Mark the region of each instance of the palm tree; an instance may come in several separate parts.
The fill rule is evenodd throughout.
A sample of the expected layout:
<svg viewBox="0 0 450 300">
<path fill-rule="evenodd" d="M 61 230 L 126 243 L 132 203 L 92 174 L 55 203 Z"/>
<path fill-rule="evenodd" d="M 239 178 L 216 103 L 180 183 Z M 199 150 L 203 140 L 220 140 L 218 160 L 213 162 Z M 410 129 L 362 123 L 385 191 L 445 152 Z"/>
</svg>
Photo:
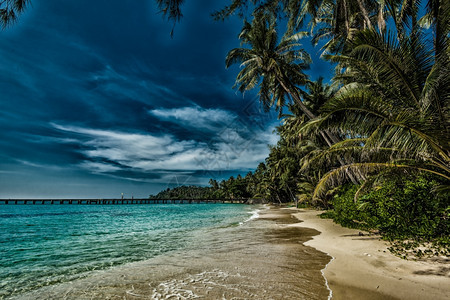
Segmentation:
<svg viewBox="0 0 450 300">
<path fill-rule="evenodd" d="M 209 181 L 209 183 L 211 186 L 211 187 L 214 191 L 219 189 L 219 185 L 217 181 L 217 180 L 211 178 Z"/>
<path fill-rule="evenodd" d="M 324 77 L 320 77 L 315 81 L 309 81 L 306 85 L 306 92 L 302 94 L 305 105 L 311 109 L 315 114 L 319 114 L 319 110 L 323 105 L 325 103 L 331 98 L 332 98 L 336 90 L 331 86 L 323 83 Z"/>
<path fill-rule="evenodd" d="M 337 156 L 342 157 L 351 156 L 355 162 L 334 169 L 323 176 L 316 188 L 315 195 L 320 197 L 329 186 L 343 182 L 343 171 L 356 170 L 367 175 L 389 168 L 429 172 L 439 176 L 445 180 L 450 180 L 450 148 L 449 143 L 450 129 L 449 108 L 450 92 L 450 78 L 448 74 L 450 67 L 448 30 L 445 39 L 445 48 L 437 55 L 426 39 L 420 28 L 413 28 L 408 36 L 403 35 L 398 41 L 395 33 L 389 32 L 382 34 L 370 29 L 357 33 L 352 43 L 350 54 L 330 56 L 333 61 L 337 62 L 342 71 L 336 78 L 344 85 L 337 94 L 324 105 L 322 116 L 302 129 L 306 133 L 309 129 L 322 130 L 327 129 L 345 134 L 349 138 L 317 156 L 312 162 L 329 161 Z"/>
<path fill-rule="evenodd" d="M 297 41 L 306 34 L 301 32 L 291 36 L 281 39 L 278 43 L 278 38 L 276 18 L 268 14 L 259 13 L 254 16 L 252 23 L 245 22 L 239 37 L 243 44 L 249 45 L 249 48 L 236 48 L 231 50 L 226 57 L 226 66 L 227 68 L 236 63 L 240 63 L 242 68 L 237 77 L 235 87 L 238 87 L 239 91 L 244 92 L 259 86 L 259 93 L 260 100 L 263 105 L 267 109 L 274 104 L 279 111 L 286 103 L 290 96 L 306 115 L 311 119 L 317 117 L 300 101 L 298 86 L 303 85 L 307 83 L 307 77 L 303 71 L 308 68 L 310 61 L 310 55 L 302 49 L 298 49 L 300 45 Z"/>
<path fill-rule="evenodd" d="M 309 66 L 310 56 L 302 49 L 296 49 L 301 46 L 297 41 L 306 35 L 302 32 L 283 38 L 278 44 L 278 39 L 276 19 L 272 14 L 256 13 L 251 24 L 246 21 L 239 36 L 243 44 L 248 44 L 251 48 L 236 48 L 231 50 L 226 57 L 226 64 L 227 68 L 233 64 L 240 63 L 242 68 L 237 77 L 235 86 L 243 93 L 258 86 L 260 99 L 266 110 L 274 104 L 279 111 L 281 117 L 281 108 L 287 103 L 286 99 L 292 98 L 301 111 L 311 120 L 317 117 L 301 100 L 299 95 L 303 92 L 297 87 L 309 82 L 303 71 Z M 329 146 L 340 141 L 338 137 L 323 130 L 320 134 Z M 356 183 L 355 175 L 347 172 L 352 181 Z M 339 159 L 340 164 L 346 163 Z"/>
<path fill-rule="evenodd" d="M 30 3 L 30 0 L 0 0 L 0 24 L 3 30 L 4 29 L 17 21 L 19 15 L 24 12 L 24 11 Z"/>
<path fill-rule="evenodd" d="M 345 42 L 351 39 L 354 33 L 360 30 L 373 28 L 375 23 L 379 24 L 380 28 L 385 27 L 386 10 L 385 8 L 387 0 L 380 3 L 375 0 L 278 0 L 255 2 L 257 1 L 233 0 L 230 5 L 219 11 L 213 15 L 218 19 L 224 19 L 237 12 L 242 17 L 245 15 L 244 10 L 252 2 L 255 14 L 263 11 L 274 16 L 287 19 L 287 33 L 292 34 L 305 27 L 304 21 L 309 19 L 309 25 L 311 32 L 315 32 L 313 41 L 316 43 L 321 39 L 328 40 L 324 47 L 327 52 L 336 53 L 344 50 Z M 400 2 L 396 0 L 391 1 Z"/>
</svg>

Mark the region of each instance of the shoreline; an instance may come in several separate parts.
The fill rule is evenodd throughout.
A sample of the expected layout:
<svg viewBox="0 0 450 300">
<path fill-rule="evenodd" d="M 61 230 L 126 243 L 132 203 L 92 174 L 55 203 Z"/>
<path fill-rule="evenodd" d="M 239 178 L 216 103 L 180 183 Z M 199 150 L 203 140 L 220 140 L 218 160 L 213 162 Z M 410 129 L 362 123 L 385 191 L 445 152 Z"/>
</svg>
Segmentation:
<svg viewBox="0 0 450 300">
<path fill-rule="evenodd" d="M 330 220 L 317 218 L 320 211 L 294 209 L 263 205 L 251 211 L 251 216 L 241 223 L 222 227 L 212 227 L 191 237 L 197 242 L 191 246 L 176 250 L 144 260 L 131 262 L 102 270 L 96 270 L 78 279 L 38 288 L 21 294 L 11 295 L 11 299 L 88 299 L 111 299 L 115 297 L 126 299 L 159 299 L 175 295 L 186 298 L 196 296 L 207 299 L 233 298 L 250 299 L 363 299 L 367 300 L 380 299 L 447 299 L 450 292 L 450 261 L 440 262 L 425 261 L 418 262 L 402 260 L 388 251 L 386 242 L 379 240 L 378 236 L 360 235 L 358 230 L 344 228 Z"/>
<path fill-rule="evenodd" d="M 150 258 L 131 262 L 100 270 L 93 270 L 76 279 L 42 286 L 25 292 L 7 296 L 11 299 L 29 300 L 60 299 L 190 299 L 194 298 L 209 299 L 291 299 L 299 300 L 326 299 L 330 293 L 325 286 L 325 281 L 320 271 L 329 261 L 329 256 L 303 244 L 314 236 L 320 233 L 316 230 L 289 226 L 298 222 L 289 211 L 277 208 L 273 209 L 266 209 L 260 206 L 243 210 L 242 223 L 236 223 L 234 218 L 226 219 L 226 223 L 218 224 L 192 231 L 183 247 L 162 253 Z"/>
<path fill-rule="evenodd" d="M 354 299 L 406 299 L 411 300 L 418 299 L 447 299 L 450 294 L 450 260 L 443 258 L 430 259 L 418 261 L 405 260 L 398 257 L 389 252 L 387 242 L 382 240 L 376 235 L 370 235 L 366 232 L 361 236 L 361 230 L 345 228 L 328 219 L 322 219 L 318 217 L 321 211 L 288 208 L 294 217 L 302 222 L 290 225 L 290 226 L 315 229 L 321 233 L 303 244 L 327 254 L 332 258 L 322 271 L 327 285 L 331 291 L 329 299 Z"/>
</svg>

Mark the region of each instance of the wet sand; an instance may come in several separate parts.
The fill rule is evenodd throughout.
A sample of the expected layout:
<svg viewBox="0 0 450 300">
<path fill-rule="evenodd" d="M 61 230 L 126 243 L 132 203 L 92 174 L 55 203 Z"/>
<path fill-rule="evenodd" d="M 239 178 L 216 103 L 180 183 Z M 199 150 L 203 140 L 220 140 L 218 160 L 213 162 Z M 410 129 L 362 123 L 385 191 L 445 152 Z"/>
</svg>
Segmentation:
<svg viewBox="0 0 450 300">
<path fill-rule="evenodd" d="M 70 282 L 46 287 L 15 298 L 16 299 L 195 299 L 327 299 L 330 292 L 327 288 L 321 271 L 330 260 L 329 256 L 303 244 L 319 233 L 317 230 L 291 226 L 299 221 L 287 210 L 274 208 L 260 210 L 260 217 L 240 225 L 237 224 L 223 228 L 216 228 L 203 232 L 194 238 L 196 243 L 181 251 L 175 251 L 146 260 L 88 274 L 85 278 Z"/>
<path fill-rule="evenodd" d="M 322 232 L 304 243 L 326 253 L 334 258 L 324 270 L 324 274 L 332 291 L 333 299 L 401 299 L 416 300 L 431 299 L 435 300 L 444 299 L 450 299 L 450 259 L 444 257 L 419 261 L 407 261 L 395 256 L 388 251 L 386 242 L 380 240 L 379 236 L 370 235 L 366 232 L 361 232 L 365 235 L 360 237 L 359 230 L 344 228 L 326 219 L 320 219 L 317 215 L 321 213 L 317 211 L 286 209 L 292 212 L 302 223 L 292 225 L 307 228 L 312 228 Z"/>
</svg>

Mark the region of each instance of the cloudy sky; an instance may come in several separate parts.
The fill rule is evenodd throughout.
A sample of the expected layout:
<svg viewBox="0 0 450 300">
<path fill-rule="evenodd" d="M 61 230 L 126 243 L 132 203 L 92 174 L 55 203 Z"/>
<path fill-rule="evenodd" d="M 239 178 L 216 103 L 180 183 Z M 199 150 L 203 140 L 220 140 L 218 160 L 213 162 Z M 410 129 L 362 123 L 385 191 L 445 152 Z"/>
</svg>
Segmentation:
<svg viewBox="0 0 450 300">
<path fill-rule="evenodd" d="M 209 178 L 221 179 L 253 170 L 268 154 L 268 144 L 276 143 L 277 138 L 273 133 L 277 113 L 263 113 L 254 92 L 243 96 L 232 89 L 238 67 L 225 69 L 224 57 L 229 50 L 240 45 L 237 36 L 242 23 L 238 18 L 218 23 L 211 19 L 210 13 L 222 7 L 227 1 L 189 0 L 183 7 L 183 21 L 176 25 L 174 38 L 169 37 L 173 25 L 163 19 L 152 0 L 66 0 L 33 0 L 32 5 L 15 26 L 0 32 L 0 198 L 90 197 L 94 198 L 117 197 L 124 193 L 125 197 L 145 197 L 166 188 L 182 184 L 207 184 Z M 310 73 L 314 79 L 328 67 L 317 60 Z"/>
</svg>

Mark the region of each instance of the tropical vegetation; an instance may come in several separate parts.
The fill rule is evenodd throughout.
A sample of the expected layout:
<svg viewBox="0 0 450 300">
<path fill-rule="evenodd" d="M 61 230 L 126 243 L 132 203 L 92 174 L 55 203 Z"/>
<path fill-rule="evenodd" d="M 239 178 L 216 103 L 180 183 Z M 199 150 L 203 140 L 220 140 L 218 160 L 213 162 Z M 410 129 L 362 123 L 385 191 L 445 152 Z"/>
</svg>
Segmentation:
<svg viewBox="0 0 450 300">
<path fill-rule="evenodd" d="M 236 14 L 245 20 L 239 36 L 241 47 L 230 50 L 225 61 L 227 67 L 238 63 L 241 69 L 237 75 L 235 87 L 242 92 L 257 89 L 261 103 L 267 110 L 273 107 L 278 111 L 282 123 L 276 129 L 280 138 L 276 145 L 271 146 L 269 156 L 254 172 L 220 181 L 210 180 L 211 187 L 197 189 L 189 187 L 164 191 L 159 197 L 259 198 L 278 203 L 291 202 L 329 209 L 327 216 L 346 226 L 378 231 L 389 239 L 436 240 L 448 253 L 450 230 L 450 114 L 450 0 L 407 1 L 389 0 L 231 0 L 229 5 L 212 15 L 217 19 L 224 19 Z M 305 72 L 312 62 L 310 56 L 302 47 L 300 42 L 309 40 L 322 52 L 322 58 L 335 64 L 335 74 L 329 85 L 320 78 L 316 82 L 309 79 Z M 0 2 L 2 26 L 12 23 L 29 1 L 5 0 Z M 179 21 L 182 15 L 180 8 L 184 1 L 176 0 L 157 0 L 160 9 L 170 20 Z"/>
<path fill-rule="evenodd" d="M 279 0 L 255 1 L 233 0 L 230 5 L 213 15 L 220 20 L 236 13 L 245 19 L 239 38 L 243 46 L 231 50 L 226 59 L 226 67 L 240 63 L 241 70 L 237 76 L 235 87 L 242 92 L 256 88 L 262 104 L 266 109 L 274 106 L 283 122 L 276 130 L 281 140 L 270 148 L 270 154 L 255 172 L 246 175 L 241 191 L 252 197 L 261 197 L 274 202 L 297 202 L 329 209 L 328 215 L 343 225 L 379 231 L 388 239 L 408 238 L 425 239 L 437 239 L 448 249 L 450 207 L 449 198 L 450 164 L 449 129 L 450 51 L 449 46 L 450 2 L 442 0 L 415 1 L 325 0 L 283 1 Z M 335 74 L 330 85 L 324 85 L 322 78 L 315 82 L 309 80 L 305 72 L 311 62 L 310 57 L 301 47 L 300 40 L 309 35 L 310 41 L 322 50 L 322 58 L 335 64 Z M 221 194 L 227 196 L 238 194 L 234 191 Z M 254 9 L 249 21 L 248 8 Z"/>
<path fill-rule="evenodd" d="M 245 22 L 240 37 L 244 47 L 231 50 L 225 63 L 241 63 L 241 70 L 235 82 L 241 91 L 258 87 L 262 105 L 274 105 L 280 111 L 281 105 L 292 114 L 283 117 L 283 123 L 277 130 L 281 139 L 271 150 L 266 162 L 266 175 L 276 188 L 267 188 L 265 195 L 275 201 L 295 199 L 305 203 L 331 209 L 327 215 L 346 226 L 379 230 L 387 238 L 437 238 L 448 247 L 450 206 L 449 199 L 450 164 L 449 131 L 450 64 L 449 33 L 450 3 L 446 1 L 430 0 L 425 5 L 419 1 L 396 1 L 335 0 L 305 1 L 256 1 L 252 23 Z M 305 36 L 304 29 L 309 30 L 313 44 L 321 44 L 322 57 L 337 65 L 331 86 L 323 85 L 322 80 L 312 82 L 305 78 L 303 71 L 309 62 L 306 55 L 298 56 L 302 52 L 297 41 Z M 234 1 L 231 5 L 216 14 L 220 19 L 232 14 L 250 1 Z M 282 28 L 275 23 L 287 19 L 285 33 L 276 45 L 274 32 Z"/>
</svg>

